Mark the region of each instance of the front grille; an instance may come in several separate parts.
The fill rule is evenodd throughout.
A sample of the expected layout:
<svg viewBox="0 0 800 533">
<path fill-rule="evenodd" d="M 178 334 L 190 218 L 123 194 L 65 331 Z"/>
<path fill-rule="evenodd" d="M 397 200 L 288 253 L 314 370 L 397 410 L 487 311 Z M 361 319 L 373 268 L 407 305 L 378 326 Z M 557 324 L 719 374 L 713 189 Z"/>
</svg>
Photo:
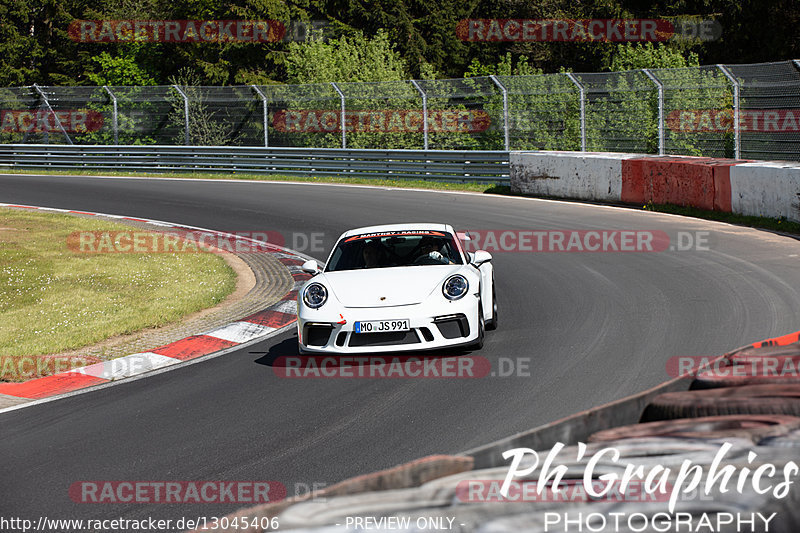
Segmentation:
<svg viewBox="0 0 800 533">
<path fill-rule="evenodd" d="M 346 332 L 342 331 L 337 336 L 336 341 L 336 345 L 340 347 L 344 346 L 347 334 Z"/>
<path fill-rule="evenodd" d="M 470 333 L 469 324 L 467 318 L 464 314 L 458 314 L 456 315 L 451 315 L 434 319 L 434 322 L 442 336 L 447 339 L 452 339 L 462 337 L 468 337 Z"/>
<path fill-rule="evenodd" d="M 333 327 L 332 325 L 316 324 L 311 325 L 306 325 L 303 337 L 307 346 L 324 346 L 328 343 Z"/>
<path fill-rule="evenodd" d="M 434 337 L 430 330 L 426 327 L 420 327 L 420 332 L 425 341 L 430 342 L 434 340 Z"/>
<path fill-rule="evenodd" d="M 413 344 L 421 342 L 414 330 L 403 332 L 358 333 L 351 333 L 348 346 L 352 347 L 375 346 L 384 346 L 406 344 Z"/>
</svg>

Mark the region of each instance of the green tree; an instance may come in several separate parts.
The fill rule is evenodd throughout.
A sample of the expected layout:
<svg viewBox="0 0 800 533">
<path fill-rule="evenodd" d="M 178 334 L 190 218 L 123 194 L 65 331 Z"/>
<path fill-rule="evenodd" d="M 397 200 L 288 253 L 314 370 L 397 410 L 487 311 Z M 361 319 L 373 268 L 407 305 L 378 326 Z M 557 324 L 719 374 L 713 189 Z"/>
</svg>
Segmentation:
<svg viewBox="0 0 800 533">
<path fill-rule="evenodd" d="M 87 72 L 88 79 L 95 85 L 145 86 L 150 85 L 156 85 L 155 79 L 137 60 L 136 48 L 121 49 L 117 56 L 105 51 L 91 59 L 98 69 L 98 72 Z"/>
<path fill-rule="evenodd" d="M 286 62 L 288 83 L 320 83 L 349 81 L 356 82 L 397 81 L 409 78 L 405 62 L 400 56 L 391 42 L 386 32 L 380 31 L 372 39 L 359 32 L 350 37 L 344 36 L 329 41 L 317 40 L 306 43 L 290 43 Z"/>
<path fill-rule="evenodd" d="M 608 62 L 608 70 L 619 71 L 649 68 L 679 68 L 699 66 L 699 58 L 697 54 L 690 51 L 684 52 L 678 48 L 661 43 L 655 44 L 648 42 L 641 44 L 634 44 L 628 43 L 616 46 Z"/>
</svg>

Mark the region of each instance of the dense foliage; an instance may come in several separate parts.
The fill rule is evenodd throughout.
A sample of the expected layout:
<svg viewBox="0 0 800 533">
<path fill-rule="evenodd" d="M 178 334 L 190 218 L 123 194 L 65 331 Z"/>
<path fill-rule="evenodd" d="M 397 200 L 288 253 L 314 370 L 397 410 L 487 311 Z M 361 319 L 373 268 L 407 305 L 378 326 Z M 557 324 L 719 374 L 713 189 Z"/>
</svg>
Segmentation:
<svg viewBox="0 0 800 533">
<path fill-rule="evenodd" d="M 299 83 L 322 81 L 372 81 L 414 78 L 426 79 L 512 73 L 507 70 L 522 59 L 520 73 L 569 71 L 588 72 L 634 67 L 692 64 L 741 63 L 800 58 L 800 5 L 794 0 L 592 0 L 584 3 L 571 0 L 521 1 L 442 0 L 435 2 L 403 0 L 114 0 L 0 0 L 0 86 L 43 85 L 138 85 L 167 84 L 179 71 L 188 72 L 204 85 Z M 689 16 L 719 21 L 722 37 L 710 42 L 670 43 L 645 49 L 615 43 L 533 42 L 467 42 L 458 38 L 456 28 L 460 20 L 471 18 L 581 19 L 592 18 L 663 18 Z M 325 42 L 203 43 L 82 43 L 70 39 L 69 24 L 76 20 L 233 20 L 326 21 Z"/>
</svg>

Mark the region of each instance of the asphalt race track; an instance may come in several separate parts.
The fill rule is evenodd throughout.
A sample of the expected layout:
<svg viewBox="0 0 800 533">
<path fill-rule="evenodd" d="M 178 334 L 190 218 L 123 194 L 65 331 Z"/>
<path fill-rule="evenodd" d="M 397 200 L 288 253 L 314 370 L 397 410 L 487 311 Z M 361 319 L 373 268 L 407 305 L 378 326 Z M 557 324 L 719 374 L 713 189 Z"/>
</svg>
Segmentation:
<svg viewBox="0 0 800 533">
<path fill-rule="evenodd" d="M 675 239 L 678 232 L 709 231 L 709 250 L 611 253 L 493 253 L 501 315 L 499 330 L 488 333 L 485 349 L 477 353 L 493 362 L 529 359 L 530 376 L 474 379 L 286 379 L 277 377 L 269 363 L 278 355 L 296 355 L 293 331 L 218 358 L 93 392 L 0 414 L 0 515 L 27 518 L 176 518 L 220 515 L 237 509 L 237 504 L 76 504 L 69 499 L 68 488 L 78 480 L 272 480 L 284 483 L 290 495 L 312 484 L 323 485 L 433 453 L 456 453 L 664 382 L 666 360 L 675 355 L 715 355 L 748 343 L 800 329 L 800 242 L 768 233 L 709 222 L 618 208 L 493 196 L 286 183 L 116 179 L 0 175 L 0 201 L 146 217 L 226 231 L 276 231 L 286 235 L 324 233 L 324 252 L 304 251 L 322 261 L 341 231 L 364 225 L 411 221 L 449 222 L 458 229 L 567 230 L 662 230 Z"/>
</svg>

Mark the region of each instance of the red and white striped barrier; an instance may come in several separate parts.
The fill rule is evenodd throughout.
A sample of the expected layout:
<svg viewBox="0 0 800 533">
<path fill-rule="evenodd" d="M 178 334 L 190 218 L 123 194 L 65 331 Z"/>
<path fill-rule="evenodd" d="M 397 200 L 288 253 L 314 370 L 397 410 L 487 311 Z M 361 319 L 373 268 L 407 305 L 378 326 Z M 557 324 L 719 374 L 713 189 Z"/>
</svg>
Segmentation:
<svg viewBox="0 0 800 533">
<path fill-rule="evenodd" d="M 670 204 L 738 214 L 784 219 L 800 222 L 800 162 L 763 162 L 683 156 L 659 156 L 628 154 L 580 152 L 512 152 L 510 156 L 511 168 L 510 172 L 512 192 L 582 200 L 620 202 L 643 205 L 650 202 L 656 204 Z"/>
</svg>

